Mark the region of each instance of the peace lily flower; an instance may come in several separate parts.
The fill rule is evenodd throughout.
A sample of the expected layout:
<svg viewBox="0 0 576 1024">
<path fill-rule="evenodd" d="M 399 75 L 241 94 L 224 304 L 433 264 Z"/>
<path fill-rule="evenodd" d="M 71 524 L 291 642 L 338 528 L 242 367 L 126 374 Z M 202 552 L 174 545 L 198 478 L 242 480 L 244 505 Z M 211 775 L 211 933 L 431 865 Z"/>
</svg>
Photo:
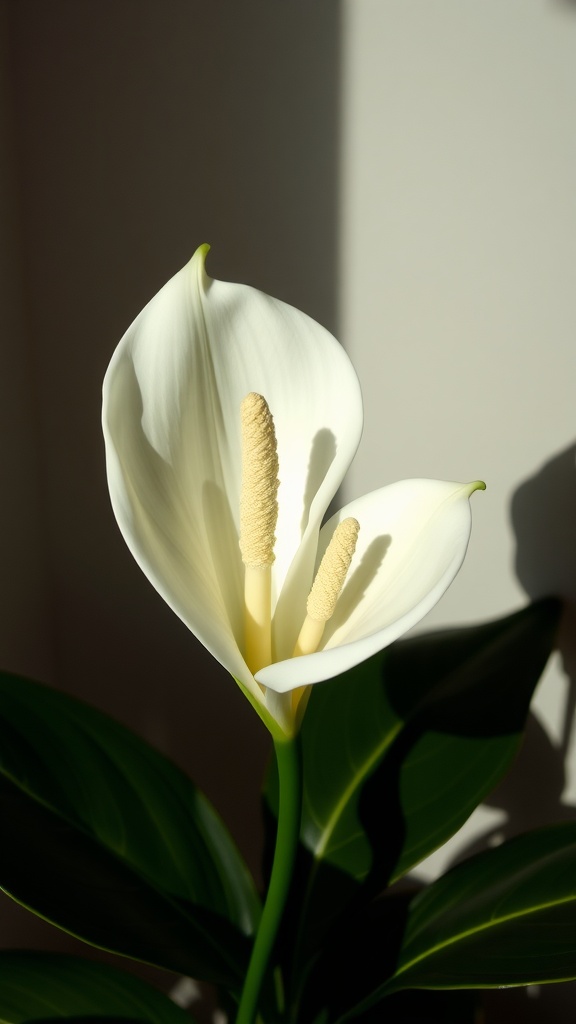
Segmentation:
<svg viewBox="0 0 576 1024">
<path fill-rule="evenodd" d="M 204 265 L 209 246 L 202 246 L 141 312 L 117 346 L 104 381 L 103 423 L 111 501 L 121 532 L 145 575 L 178 616 L 234 677 L 277 739 L 295 732 L 311 685 L 342 673 L 385 647 L 418 622 L 442 596 L 463 562 L 470 532 L 469 495 L 485 485 L 413 480 L 396 483 L 356 499 L 322 525 L 323 517 L 359 445 L 363 416 L 360 386 L 350 361 L 336 339 L 304 313 L 247 286 L 210 280 Z"/>
</svg>

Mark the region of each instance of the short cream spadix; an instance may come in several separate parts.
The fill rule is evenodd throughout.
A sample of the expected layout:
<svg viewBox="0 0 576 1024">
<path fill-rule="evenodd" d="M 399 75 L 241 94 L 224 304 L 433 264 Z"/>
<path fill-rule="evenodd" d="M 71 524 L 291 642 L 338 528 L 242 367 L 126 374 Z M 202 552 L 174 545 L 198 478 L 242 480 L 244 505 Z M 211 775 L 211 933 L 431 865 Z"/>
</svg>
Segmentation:
<svg viewBox="0 0 576 1024">
<path fill-rule="evenodd" d="M 336 339 L 305 314 L 248 286 L 209 280 L 204 268 L 208 247 L 203 245 L 142 311 L 117 346 L 104 381 L 103 424 L 110 495 L 117 522 L 132 553 L 155 588 L 206 647 L 236 679 L 272 732 L 281 738 L 296 729 L 297 715 L 291 693 L 347 670 L 383 648 L 419 621 L 443 595 L 463 561 L 470 533 L 469 495 L 482 485 L 414 479 L 390 485 L 354 501 L 323 525 L 323 517 L 357 449 L 362 427 L 362 405 L 359 384 L 350 361 Z M 320 567 L 326 553 L 333 585 L 326 582 Z M 336 562 L 327 553 L 333 537 Z"/>
</svg>

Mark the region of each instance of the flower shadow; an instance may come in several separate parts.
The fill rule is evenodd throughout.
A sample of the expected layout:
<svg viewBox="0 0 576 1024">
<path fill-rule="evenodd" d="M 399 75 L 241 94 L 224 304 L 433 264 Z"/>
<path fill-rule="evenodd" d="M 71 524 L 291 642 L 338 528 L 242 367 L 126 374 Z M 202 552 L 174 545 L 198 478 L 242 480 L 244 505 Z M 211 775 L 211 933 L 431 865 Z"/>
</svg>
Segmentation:
<svg viewBox="0 0 576 1024">
<path fill-rule="evenodd" d="M 557 647 L 567 679 L 567 688 L 559 747 L 555 747 L 557 764 L 554 770 L 549 757 L 549 783 L 553 781 L 552 774 L 565 780 L 568 752 L 574 737 L 574 720 L 576 709 L 576 528 L 576 441 L 548 461 L 517 488 L 511 503 L 511 520 L 516 539 L 515 566 L 517 578 L 532 601 L 549 594 L 558 595 L 565 601 L 565 608 L 558 635 Z M 548 786 L 548 798 L 533 805 L 533 813 L 548 821 L 551 808 L 551 792 Z M 558 819 L 566 816 L 566 804 L 561 801 L 564 785 L 558 790 L 555 808 Z M 534 727 L 527 737 L 526 746 L 534 742 L 538 729 Z M 512 818 L 516 819 L 517 807 L 511 805 L 503 807 Z M 533 753 L 535 764 L 539 752 L 535 749 Z M 547 781 L 540 777 L 540 787 Z"/>
<path fill-rule="evenodd" d="M 564 609 L 557 637 L 557 648 L 566 677 L 565 701 L 561 717 L 559 742 L 554 742 L 536 716 L 530 712 L 525 730 L 522 747 L 510 771 L 485 801 L 486 805 L 505 813 L 507 820 L 486 832 L 459 852 L 452 863 L 457 863 L 473 854 L 533 828 L 576 818 L 576 808 L 565 794 L 568 783 L 569 752 L 574 741 L 574 724 L 576 708 L 576 529 L 576 442 L 557 454 L 518 486 L 511 500 L 510 517 L 516 540 L 515 567 L 517 577 L 529 598 L 535 601 L 544 596 L 554 594 L 564 599 Z"/>
<path fill-rule="evenodd" d="M 313 439 L 309 458 L 307 475 L 303 498 L 303 507 L 300 527 L 302 537 L 309 522 L 310 512 L 314 499 L 319 488 L 336 456 L 336 438 L 332 431 L 327 428 L 323 428 L 317 432 Z"/>
</svg>

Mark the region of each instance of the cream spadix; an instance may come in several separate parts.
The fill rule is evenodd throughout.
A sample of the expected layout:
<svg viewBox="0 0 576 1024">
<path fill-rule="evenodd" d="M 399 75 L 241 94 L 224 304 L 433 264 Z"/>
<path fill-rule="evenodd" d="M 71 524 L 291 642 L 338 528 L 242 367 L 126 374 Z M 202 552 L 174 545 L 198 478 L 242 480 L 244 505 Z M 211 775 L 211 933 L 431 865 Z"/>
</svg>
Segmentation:
<svg viewBox="0 0 576 1024">
<path fill-rule="evenodd" d="M 150 581 L 191 630 L 236 679 L 272 731 L 281 737 L 295 730 L 295 712 L 290 692 L 339 674 L 389 644 L 426 614 L 453 580 L 463 560 L 470 533 L 469 495 L 481 485 L 412 480 L 390 485 L 353 502 L 322 526 L 324 515 L 354 455 L 362 430 L 362 405 L 358 382 L 350 361 L 335 339 L 306 315 L 247 286 L 209 280 L 203 267 L 208 246 L 201 246 L 190 262 L 151 300 L 120 341 L 105 377 L 103 419 L 109 488 L 114 512 L 127 544 Z M 245 447 L 240 409 L 247 394 L 263 395 L 273 419 L 278 465 L 277 506 L 272 563 L 265 562 L 269 576 L 270 650 L 253 661 L 246 644 L 244 543 L 242 466 Z M 314 652 L 293 656 L 307 614 L 307 603 L 318 568 L 339 523 L 351 517 L 361 524 L 341 593 Z"/>
<path fill-rule="evenodd" d="M 247 664 L 253 673 L 271 662 L 271 567 L 274 561 L 275 530 L 278 516 L 278 458 L 276 437 L 272 415 L 264 397 L 252 391 L 241 402 L 242 482 L 240 502 L 240 529 L 239 544 L 245 569 L 244 595 L 245 643 L 245 656 Z"/>
<path fill-rule="evenodd" d="M 338 524 L 320 564 L 307 601 L 307 613 L 294 650 L 294 657 L 315 653 L 320 643 L 326 623 L 332 618 L 355 551 L 359 530 L 359 523 L 353 518 L 348 518 Z"/>
</svg>

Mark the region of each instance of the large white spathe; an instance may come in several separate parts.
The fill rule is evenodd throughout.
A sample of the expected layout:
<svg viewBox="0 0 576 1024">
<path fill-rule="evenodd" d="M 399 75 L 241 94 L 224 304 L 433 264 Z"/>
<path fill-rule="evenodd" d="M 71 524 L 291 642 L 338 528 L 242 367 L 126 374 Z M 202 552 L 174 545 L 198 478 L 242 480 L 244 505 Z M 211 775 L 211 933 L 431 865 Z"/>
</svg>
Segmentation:
<svg viewBox="0 0 576 1024">
<path fill-rule="evenodd" d="M 350 361 L 336 340 L 308 316 L 247 286 L 210 280 L 203 267 L 208 247 L 203 245 L 142 311 L 117 346 L 104 381 L 103 423 L 111 501 L 120 529 L 134 557 L 155 588 L 205 646 L 237 680 L 273 731 L 290 733 L 295 724 L 290 691 L 335 676 L 386 646 L 422 618 L 446 590 L 463 561 L 470 533 L 469 495 L 478 486 L 417 479 L 394 484 L 352 502 L 321 528 L 322 519 L 356 451 L 362 431 L 362 402 L 358 381 Z M 273 662 L 253 676 L 244 659 L 244 571 L 238 543 L 241 475 L 240 404 L 249 391 L 265 396 L 275 421 L 280 471 L 279 510 L 272 580 Z M 316 653 L 293 659 L 292 652 L 306 613 L 306 602 L 316 567 L 338 522 L 351 515 L 360 523 L 359 541 L 342 594 Z"/>
</svg>

